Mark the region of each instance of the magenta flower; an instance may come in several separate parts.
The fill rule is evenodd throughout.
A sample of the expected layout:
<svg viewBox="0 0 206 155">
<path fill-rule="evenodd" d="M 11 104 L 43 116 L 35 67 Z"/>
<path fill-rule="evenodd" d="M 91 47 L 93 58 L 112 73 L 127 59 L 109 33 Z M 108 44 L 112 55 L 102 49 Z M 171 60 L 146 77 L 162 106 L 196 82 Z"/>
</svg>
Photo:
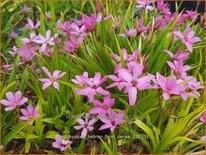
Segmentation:
<svg viewBox="0 0 206 155">
<path fill-rule="evenodd" d="M 126 30 L 128 29 L 124 28 L 126 35 L 124 34 L 119 34 L 118 36 L 126 37 L 130 38 L 136 35 L 137 33 L 136 29 L 132 29 Z"/>
<path fill-rule="evenodd" d="M 94 118 L 90 120 L 89 119 L 89 115 L 87 112 L 85 115 L 85 122 L 83 119 L 79 118 L 78 117 L 77 122 L 81 125 L 77 126 L 74 126 L 75 129 L 78 130 L 82 129 L 81 136 L 81 138 L 85 138 L 87 134 L 88 131 L 91 131 L 95 128 L 93 126 L 96 121 L 96 119 Z"/>
<path fill-rule="evenodd" d="M 26 14 L 30 12 L 31 10 L 32 9 L 25 4 L 23 8 L 22 7 L 22 12 Z"/>
<path fill-rule="evenodd" d="M 148 75 L 140 77 L 143 73 L 143 66 L 139 65 L 141 64 L 136 64 L 133 69 L 133 73 L 132 74 L 126 69 L 121 69 L 118 71 L 120 75 L 124 80 L 124 82 L 121 82 L 120 85 L 122 85 L 126 87 L 125 92 L 126 94 L 128 91 L 129 95 L 129 102 L 132 107 L 135 103 L 137 98 L 137 90 L 141 90 L 148 89 L 152 88 L 151 84 L 150 84 L 154 77 L 153 75 Z"/>
<path fill-rule="evenodd" d="M 111 107 L 114 103 L 114 99 L 111 99 L 110 96 L 104 96 L 104 100 L 103 103 L 98 100 L 94 100 L 93 102 L 95 106 L 95 107 L 90 110 L 89 113 L 92 114 L 97 114 L 101 116 L 107 114 L 109 109 L 111 109 Z"/>
<path fill-rule="evenodd" d="M 70 35 L 70 41 L 67 41 L 63 44 L 65 44 L 65 49 L 64 47 L 65 51 L 68 51 L 70 53 L 76 52 L 74 51 L 79 48 L 80 44 L 83 42 L 84 38 L 80 37 L 80 39 L 79 37 L 77 41 L 73 35 Z"/>
<path fill-rule="evenodd" d="M 186 88 L 185 86 L 179 85 L 178 86 L 178 82 L 175 76 L 173 76 L 169 78 L 168 79 L 161 75 L 162 74 L 157 73 L 157 83 L 163 91 L 163 99 L 166 100 L 167 100 L 171 97 L 169 96 L 173 94 L 175 95 L 179 95 L 182 90 L 183 92 Z"/>
<path fill-rule="evenodd" d="M 172 61 L 167 61 L 167 63 L 172 70 L 173 70 L 176 75 L 178 75 L 184 72 L 185 72 L 191 68 L 189 65 L 185 65 L 184 67 L 183 62 L 184 61 L 178 61 L 170 62 Z"/>
<path fill-rule="evenodd" d="M 188 59 L 189 57 L 189 53 L 187 52 L 181 52 L 181 48 L 178 48 L 177 52 L 174 54 L 168 50 L 163 50 L 174 60 L 179 61 L 183 61 Z"/>
<path fill-rule="evenodd" d="M 137 35 L 141 35 L 144 39 L 145 37 L 144 33 L 150 31 L 151 29 L 151 27 L 149 26 L 144 26 L 144 18 L 142 17 L 138 22 L 137 20 L 136 27 Z"/>
<path fill-rule="evenodd" d="M 16 33 L 13 29 L 9 34 L 9 36 L 11 39 L 15 39 L 18 35 L 18 33 Z"/>
<path fill-rule="evenodd" d="M 155 9 L 153 7 L 148 4 L 152 3 L 152 1 L 145 1 L 137 0 L 138 6 L 137 4 L 136 8 L 140 8 L 147 9 L 150 11 L 153 11 Z"/>
<path fill-rule="evenodd" d="M 104 116 L 100 117 L 100 120 L 104 123 L 106 123 L 100 127 L 99 130 L 102 130 L 110 128 L 111 131 L 115 131 L 114 130 L 117 126 L 118 125 L 122 124 L 126 121 L 123 119 L 124 115 L 124 111 L 122 111 L 118 113 L 117 113 L 111 109 L 109 109 L 108 112 L 108 116 Z"/>
<path fill-rule="evenodd" d="M 83 37 L 87 36 L 86 30 L 87 30 L 85 26 L 84 25 L 78 26 L 77 24 L 73 23 L 72 23 L 70 27 L 71 29 L 71 30 L 70 34 L 73 35 L 81 37 L 79 38 L 85 38 Z"/>
<path fill-rule="evenodd" d="M 62 30 L 62 31 L 67 33 L 68 35 L 70 33 L 71 25 L 72 24 L 68 21 L 64 21 L 66 22 L 62 23 L 59 21 L 58 20 L 57 25 L 58 29 Z"/>
<path fill-rule="evenodd" d="M 49 37 L 51 36 L 51 32 L 49 29 L 46 33 L 46 37 L 45 38 L 41 35 L 38 36 L 35 40 L 36 43 L 41 44 L 42 44 L 40 48 L 41 53 L 42 52 L 46 50 L 47 46 L 48 45 L 53 46 L 55 44 L 54 41 L 54 37 Z"/>
<path fill-rule="evenodd" d="M 88 31 L 92 31 L 95 30 L 96 24 L 96 17 L 93 13 L 91 16 L 91 17 L 86 16 L 88 15 L 83 14 L 82 17 L 82 22 L 84 26 L 85 26 Z"/>
<path fill-rule="evenodd" d="M 38 111 L 38 107 L 37 105 L 34 109 L 32 106 L 33 105 L 28 105 L 26 109 L 21 109 L 21 111 L 23 115 L 23 116 L 20 117 L 21 120 L 25 121 L 35 118 L 39 116 Z M 33 124 L 33 122 L 29 123 L 32 124 Z"/>
<path fill-rule="evenodd" d="M 23 47 L 19 49 L 19 53 L 21 57 L 23 62 L 30 62 L 36 55 L 35 50 L 36 52 L 36 47 L 29 46 L 28 44 L 24 44 L 24 46 Z"/>
<path fill-rule="evenodd" d="M 52 143 L 52 145 L 53 147 L 61 150 L 61 151 L 65 151 L 66 149 L 71 147 L 71 145 L 73 142 L 72 141 L 64 140 L 61 135 L 56 135 L 55 138 L 55 142 Z"/>
<path fill-rule="evenodd" d="M 94 99 L 95 94 L 98 93 L 105 96 L 105 95 L 109 95 L 109 92 L 105 90 L 101 87 L 101 84 L 105 82 L 107 79 L 107 78 L 105 75 L 101 80 L 101 72 L 100 74 L 99 72 L 95 74 L 94 78 L 89 78 L 85 76 L 82 76 L 81 79 L 86 85 L 87 87 L 80 89 L 76 90 L 76 94 L 80 95 L 84 95 L 88 97 L 90 101 L 93 101 Z"/>
<path fill-rule="evenodd" d="M 201 41 L 199 37 L 194 37 L 193 39 L 193 37 L 195 33 L 194 31 L 191 31 L 189 26 L 187 26 L 185 30 L 185 33 L 183 34 L 179 31 L 174 31 L 173 33 L 177 36 L 182 39 L 183 42 L 191 53 L 193 49 L 192 50 L 192 45 L 197 42 Z"/>
<path fill-rule="evenodd" d="M 28 19 L 28 23 L 24 26 L 29 29 L 34 30 L 38 29 L 38 28 L 40 25 L 40 21 L 37 22 L 35 26 L 33 22 L 31 19 Z"/>
<path fill-rule="evenodd" d="M 164 1 L 162 0 L 158 0 L 157 3 L 157 8 L 163 15 L 168 16 L 171 14 L 168 3 L 164 3 Z"/>
<path fill-rule="evenodd" d="M 115 75 L 108 75 L 107 77 L 111 79 L 113 82 L 114 80 L 114 82 L 106 87 L 107 89 L 110 88 L 115 87 L 116 86 L 119 90 L 123 90 L 122 89 L 124 86 L 120 83 L 125 81 L 124 80 L 119 74 L 117 78 Z"/>
<path fill-rule="evenodd" d="M 4 109 L 6 110 L 4 111 L 10 111 L 16 108 L 17 107 L 21 106 L 22 105 L 28 101 L 28 99 L 23 97 L 22 98 L 22 93 L 19 91 L 15 92 L 14 94 L 11 92 L 7 92 L 6 94 L 7 100 L 3 99 L 4 100 L 0 100 L 0 104 L 1 103 L 6 106 L 8 107 Z"/>
<path fill-rule="evenodd" d="M 206 124 L 206 112 L 203 112 L 200 117 L 200 121 Z"/>
<path fill-rule="evenodd" d="M 46 67 L 42 67 L 42 68 L 44 72 L 49 78 L 42 78 L 38 80 L 44 83 L 42 89 L 45 89 L 51 85 L 53 85 L 59 92 L 59 83 L 57 81 L 63 77 L 66 73 L 67 72 L 62 72 L 58 70 L 55 70 L 51 76 L 51 74 Z"/>
</svg>

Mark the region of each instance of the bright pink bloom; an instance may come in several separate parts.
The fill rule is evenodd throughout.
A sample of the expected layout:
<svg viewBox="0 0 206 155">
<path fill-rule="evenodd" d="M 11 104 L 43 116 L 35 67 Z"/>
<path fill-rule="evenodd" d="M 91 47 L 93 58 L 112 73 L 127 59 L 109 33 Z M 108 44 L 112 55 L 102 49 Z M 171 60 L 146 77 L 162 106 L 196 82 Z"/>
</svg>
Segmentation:
<svg viewBox="0 0 206 155">
<path fill-rule="evenodd" d="M 64 140 L 61 135 L 56 135 L 55 138 L 55 142 L 52 143 L 52 145 L 53 147 L 61 150 L 61 151 L 65 151 L 66 149 L 71 147 L 71 145 L 73 142 L 72 141 Z"/>
<path fill-rule="evenodd" d="M 174 60 L 179 61 L 183 61 L 188 59 L 189 57 L 189 53 L 187 52 L 181 52 L 181 48 L 178 48 L 177 52 L 174 54 L 168 50 L 163 50 Z"/>
<path fill-rule="evenodd" d="M 51 76 L 51 74 L 46 67 L 42 67 L 42 68 L 44 72 L 49 78 L 42 78 L 38 80 L 44 83 L 42 89 L 45 89 L 51 85 L 53 85 L 59 92 L 59 83 L 57 81 L 63 77 L 66 73 L 67 72 L 62 72 L 58 70 L 55 70 Z"/>
<path fill-rule="evenodd" d="M 40 21 L 37 21 L 36 25 L 34 25 L 33 21 L 30 19 L 28 19 L 28 23 L 24 26 L 29 29 L 34 30 L 38 29 L 38 28 L 40 25 Z"/>
<path fill-rule="evenodd" d="M 182 39 L 183 42 L 191 53 L 193 49 L 192 50 L 192 45 L 197 42 L 201 41 L 199 37 L 194 37 L 193 39 L 193 37 L 195 33 L 194 31 L 191 31 L 189 26 L 187 26 L 184 34 L 183 34 L 179 31 L 174 31 L 173 33 Z"/>
<path fill-rule="evenodd" d="M 9 34 L 9 36 L 11 39 L 15 39 L 18 35 L 18 33 L 16 33 L 13 29 Z"/>
<path fill-rule="evenodd" d="M 80 89 L 76 90 L 76 94 L 80 95 L 84 95 L 88 97 L 90 101 L 93 101 L 94 99 L 95 94 L 98 93 L 105 96 L 105 95 L 109 95 L 109 92 L 105 90 L 101 87 L 101 84 L 105 82 L 107 79 L 107 78 L 105 75 L 101 80 L 101 73 L 99 72 L 95 74 L 94 78 L 89 78 L 85 76 L 81 76 L 81 80 L 85 83 L 87 87 Z"/>
<path fill-rule="evenodd" d="M 172 61 L 167 61 L 167 63 L 172 70 L 173 70 L 176 75 L 178 75 L 184 72 L 185 72 L 191 68 L 189 65 L 185 65 L 184 67 L 183 62 L 184 61 L 178 61 L 170 62 Z"/>
<path fill-rule="evenodd" d="M 97 114 L 101 116 L 107 114 L 109 109 L 111 109 L 111 107 L 114 103 L 114 99 L 111 99 L 110 96 L 104 96 L 104 100 L 103 103 L 98 100 L 94 100 L 93 102 L 95 106 L 95 107 L 90 110 L 89 113 L 92 114 Z"/>
<path fill-rule="evenodd" d="M 206 112 L 203 112 L 200 117 L 200 121 L 206 124 Z"/>
<path fill-rule="evenodd" d="M 70 27 L 71 29 L 71 30 L 70 34 L 73 35 L 78 36 L 84 38 L 86 36 L 87 36 L 86 30 L 87 30 L 85 26 L 84 25 L 78 26 L 77 24 L 73 23 L 72 23 Z"/>
<path fill-rule="evenodd" d="M 88 15 L 83 14 L 82 17 L 82 22 L 84 26 L 85 26 L 88 31 L 92 31 L 95 30 L 96 24 L 96 17 L 93 13 L 91 16 L 91 17 L 86 16 Z"/>
<path fill-rule="evenodd" d="M 124 115 L 124 111 L 122 111 L 118 113 L 117 113 L 111 109 L 108 110 L 108 115 L 100 117 L 100 120 L 104 123 L 106 123 L 100 127 L 99 130 L 102 130 L 110 128 L 111 131 L 115 131 L 114 130 L 117 126 L 118 125 L 125 123 L 125 120 L 123 119 Z"/>
<path fill-rule="evenodd" d="M 151 84 L 150 84 L 154 77 L 154 76 L 150 74 L 151 75 L 142 76 L 143 72 L 143 66 L 139 65 L 141 64 L 136 64 L 133 69 L 132 74 L 126 69 L 122 69 L 118 70 L 118 71 L 120 75 L 124 80 L 124 82 L 121 82 L 120 85 L 122 85 L 126 87 L 125 92 L 126 94 L 128 91 L 129 95 L 129 102 L 132 107 L 135 103 L 137 98 L 137 90 L 141 90 L 148 89 L 152 88 Z"/>
<path fill-rule="evenodd" d="M 145 37 L 144 33 L 150 31 L 151 30 L 150 26 L 144 26 L 144 18 L 143 17 L 138 21 L 137 22 L 136 27 L 137 35 L 141 35 L 144 39 Z"/>
<path fill-rule="evenodd" d="M 21 120 L 25 121 L 35 118 L 39 116 L 38 111 L 38 107 L 37 105 L 34 109 L 32 106 L 33 105 L 29 105 L 28 104 L 27 109 L 21 109 L 21 111 L 23 115 L 23 116 L 20 117 Z M 33 124 L 33 122 L 29 123 L 32 124 Z"/>
<path fill-rule="evenodd" d="M 167 16 L 171 14 L 168 3 L 164 3 L 164 1 L 162 0 L 157 0 L 157 8 L 162 14 Z"/>
<path fill-rule="evenodd" d="M 42 44 L 40 50 L 41 52 L 45 51 L 48 45 L 53 46 L 54 46 L 55 42 L 54 44 L 54 37 L 51 37 L 51 32 L 49 29 L 46 33 L 46 37 L 45 38 L 41 35 L 38 36 L 35 40 L 36 43 L 41 44 Z"/>
<path fill-rule="evenodd" d="M 94 118 L 90 120 L 89 119 L 89 115 L 87 112 L 85 115 L 85 122 L 83 119 L 79 118 L 78 117 L 77 122 L 81 125 L 77 126 L 74 126 L 75 129 L 78 130 L 82 129 L 81 136 L 81 138 L 85 138 L 87 134 L 88 131 L 91 131 L 95 128 L 93 126 L 96 121 L 96 119 Z"/>
<path fill-rule="evenodd" d="M 169 78 L 168 79 L 161 75 L 162 74 L 157 73 L 157 83 L 159 86 L 163 91 L 163 99 L 166 100 L 167 100 L 171 97 L 169 96 L 173 94 L 176 95 L 180 95 L 180 92 L 185 90 L 185 87 L 181 85 L 178 85 L 178 82 L 175 76 L 173 76 Z"/>
<path fill-rule="evenodd" d="M 66 22 L 62 23 L 59 21 L 58 20 L 57 25 L 58 29 L 62 30 L 62 31 L 67 33 L 68 35 L 70 33 L 71 25 L 72 24 L 68 21 L 64 21 Z"/>
<path fill-rule="evenodd" d="M 19 91 L 15 92 L 14 94 L 11 92 L 7 92 L 6 94 L 7 100 L 3 99 L 4 100 L 0 100 L 0 104 L 1 103 L 6 106 L 8 107 L 4 109 L 6 110 L 4 111 L 10 111 L 16 108 L 17 107 L 21 106 L 22 105 L 28 101 L 28 99 L 23 97 L 22 98 L 22 93 Z"/>
</svg>

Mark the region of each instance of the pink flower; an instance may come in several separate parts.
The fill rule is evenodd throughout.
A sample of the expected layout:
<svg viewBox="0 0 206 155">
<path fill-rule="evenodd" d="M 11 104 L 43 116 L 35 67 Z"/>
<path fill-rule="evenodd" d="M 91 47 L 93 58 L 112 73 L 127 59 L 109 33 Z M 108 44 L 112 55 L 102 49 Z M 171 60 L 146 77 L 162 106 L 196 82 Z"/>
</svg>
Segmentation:
<svg viewBox="0 0 206 155">
<path fill-rule="evenodd" d="M 19 49 L 15 46 L 14 45 L 12 49 L 14 50 L 12 51 L 8 51 L 9 54 L 14 57 L 15 56 L 18 54 Z"/>
<path fill-rule="evenodd" d="M 173 94 L 175 95 L 179 95 L 181 91 L 185 90 L 185 87 L 180 85 L 178 85 L 178 82 L 175 76 L 173 76 L 169 78 L 168 79 L 161 75 L 162 74 L 157 73 L 157 83 L 163 91 L 163 96 L 164 100 L 167 100 L 171 97 L 169 96 Z"/>
<path fill-rule="evenodd" d="M 96 24 L 96 17 L 93 13 L 91 16 L 91 17 L 86 16 L 88 15 L 83 14 L 82 17 L 82 22 L 84 26 L 85 26 L 88 31 L 92 31 L 95 30 Z"/>
<path fill-rule="evenodd" d="M 94 78 L 89 78 L 85 76 L 81 76 L 81 80 L 85 83 L 87 87 L 80 89 L 76 90 L 76 94 L 80 95 L 84 95 L 88 97 L 90 100 L 91 101 L 95 100 L 94 99 L 95 94 L 98 93 L 105 96 L 105 95 L 109 95 L 109 92 L 105 90 L 101 87 L 101 84 L 105 82 L 107 79 L 107 78 L 105 75 L 101 80 L 101 72 L 100 74 L 99 72 L 95 74 Z"/>
<path fill-rule="evenodd" d="M 84 77 L 88 78 L 88 72 L 84 72 L 83 75 L 76 75 L 75 78 L 77 79 L 72 79 L 71 81 L 76 84 L 80 86 L 83 86 L 87 84 L 83 81 L 85 80 L 82 80 L 82 76 L 86 76 Z"/>
<path fill-rule="evenodd" d="M 57 24 L 58 29 L 62 30 L 68 34 L 69 34 L 71 27 L 71 23 L 68 21 L 63 22 L 65 23 L 61 23 L 60 20 Z"/>
<path fill-rule="evenodd" d="M 18 35 L 18 33 L 16 33 L 13 29 L 9 34 L 9 36 L 11 39 L 15 39 Z"/>
<path fill-rule="evenodd" d="M 28 101 L 28 99 L 23 97 L 22 98 L 22 93 L 19 91 L 15 92 L 14 94 L 11 92 L 7 92 L 6 94 L 7 100 L 3 99 L 4 100 L 0 100 L 0 104 L 1 103 L 6 106 L 8 107 L 4 109 L 6 110 L 4 111 L 10 111 L 16 108 L 17 107 L 21 106 L 22 105 Z"/>
<path fill-rule="evenodd" d="M 92 114 L 97 114 L 101 116 L 107 114 L 109 109 L 111 109 L 111 107 L 114 103 L 114 99 L 111 99 L 110 96 L 104 96 L 104 100 L 103 103 L 98 100 L 94 100 L 93 102 L 95 106 L 95 107 L 90 110 L 89 113 Z"/>
<path fill-rule="evenodd" d="M 90 120 L 89 119 L 89 115 L 87 112 L 85 115 L 85 122 L 83 119 L 79 118 L 78 117 L 77 122 L 81 125 L 77 126 L 74 126 L 75 129 L 78 130 L 82 129 L 81 136 L 81 138 L 85 138 L 87 134 L 88 131 L 91 131 L 95 128 L 93 126 L 96 121 L 96 119 L 94 118 Z"/>
<path fill-rule="evenodd" d="M 161 12 L 162 12 L 163 15 L 167 16 L 171 14 L 168 3 L 164 3 L 164 1 L 162 0 L 157 0 L 157 9 Z"/>
<path fill-rule="evenodd" d="M 49 78 L 42 78 L 38 80 L 44 83 L 42 89 L 45 89 L 51 85 L 53 85 L 59 92 L 59 83 L 57 81 L 63 77 L 66 73 L 67 72 L 62 72 L 58 70 L 55 70 L 51 76 L 51 74 L 46 67 L 42 67 L 42 68 L 44 72 Z"/>
<path fill-rule="evenodd" d="M 163 50 L 174 60 L 179 61 L 183 61 L 188 59 L 189 57 L 189 53 L 187 52 L 181 52 L 181 48 L 178 48 L 177 52 L 174 54 L 168 50 Z"/>
<path fill-rule="evenodd" d="M 124 60 L 126 63 L 128 70 L 132 71 L 133 66 L 137 63 L 138 63 L 139 54 L 139 50 L 134 51 L 131 55 L 128 55 L 127 50 L 125 49 L 121 49 Z M 119 69 L 123 68 L 122 67 L 121 60 L 120 56 L 116 55 L 117 54 L 112 53 L 112 57 L 120 63 L 116 65 L 114 72 L 117 73 Z"/>
<path fill-rule="evenodd" d="M 27 12 L 28 14 L 31 10 L 32 9 L 25 4 L 23 8 L 22 9 L 23 13 L 27 14 Z"/>
<path fill-rule="evenodd" d="M 48 20 L 51 20 L 51 16 L 50 12 L 45 12 L 45 14 Z"/>
<path fill-rule="evenodd" d="M 33 22 L 31 19 L 28 19 L 28 23 L 24 26 L 29 29 L 34 30 L 38 29 L 38 28 L 40 25 L 40 21 L 37 22 L 35 26 Z"/>
<path fill-rule="evenodd" d="M 25 45 L 23 47 L 19 49 L 19 53 L 21 57 L 23 62 L 30 62 L 36 55 L 35 50 L 36 52 L 36 47 L 32 47 L 27 44 L 23 44 Z"/>
<path fill-rule="evenodd" d="M 126 37 L 127 36 L 129 38 L 130 38 L 136 35 L 137 33 L 136 29 L 132 29 L 128 30 L 125 28 L 124 27 L 126 35 L 125 34 L 119 34 L 118 36 Z"/>
<path fill-rule="evenodd" d="M 150 31 L 151 27 L 150 29 L 150 26 L 144 26 L 144 18 L 143 17 L 138 21 L 137 22 L 136 27 L 137 35 L 142 35 L 143 38 L 145 38 L 145 37 L 144 33 Z"/>
<path fill-rule="evenodd" d="M 6 71 L 11 71 L 13 68 L 13 64 L 4 64 L 6 65 L 2 65 L 3 69 L 8 70 Z M 23 64 L 24 64 L 24 62 L 20 62 L 16 65 L 19 67 Z"/>
<path fill-rule="evenodd" d="M 24 38 L 20 39 L 23 41 L 23 44 L 30 44 L 32 46 L 36 46 L 35 39 L 36 41 L 37 37 L 36 34 L 32 32 L 30 35 L 30 38 Z"/>
<path fill-rule="evenodd" d="M 25 121 L 35 118 L 39 116 L 38 111 L 38 107 L 37 105 L 34 109 L 32 106 L 33 105 L 29 105 L 28 104 L 27 109 L 21 109 L 21 111 L 23 115 L 23 116 L 20 117 L 21 120 Z M 29 123 L 32 124 L 33 124 L 33 122 Z"/>
<path fill-rule="evenodd" d="M 147 9 L 150 11 L 153 11 L 155 9 L 153 7 L 148 4 L 152 3 L 152 1 L 145 1 L 137 0 L 138 6 L 137 4 L 136 8 L 140 8 Z"/>
<path fill-rule="evenodd" d="M 71 30 L 70 34 L 73 35 L 78 36 L 82 38 L 85 38 L 83 37 L 87 36 L 86 30 L 87 30 L 85 26 L 84 25 L 78 26 L 77 24 L 73 23 L 72 23 L 70 27 L 71 29 Z"/>
<path fill-rule="evenodd" d="M 72 35 L 70 35 L 70 41 L 67 41 L 63 44 L 65 44 L 65 49 L 64 47 L 65 51 L 66 51 L 70 53 L 76 52 L 74 51 L 79 48 L 80 44 L 83 42 L 84 38 L 81 37 L 76 40 L 74 36 Z"/>
<path fill-rule="evenodd" d="M 184 67 L 183 62 L 184 61 L 178 61 L 170 62 L 172 61 L 167 61 L 167 63 L 172 70 L 173 70 L 176 75 L 178 75 L 184 72 L 185 72 L 191 68 L 189 65 L 185 65 Z"/>
<path fill-rule="evenodd" d="M 51 32 L 49 29 L 46 33 L 46 37 L 45 38 L 41 35 L 38 36 L 35 40 L 36 43 L 41 44 L 42 44 L 40 48 L 41 53 L 42 52 L 46 50 L 47 46 L 47 45 L 54 46 L 55 42 L 54 44 L 54 37 L 49 37 L 51 36 Z"/>
<path fill-rule="evenodd" d="M 118 125 L 123 124 L 125 122 L 123 118 L 124 116 L 124 111 L 122 111 L 118 113 L 117 113 L 111 109 L 109 109 L 108 112 L 108 116 L 106 116 L 100 117 L 101 121 L 104 123 L 106 123 L 100 127 L 99 130 L 103 130 L 109 128 L 110 128 L 111 131 L 115 131 L 114 130 L 117 126 Z"/>
<path fill-rule="evenodd" d="M 61 135 L 56 135 L 55 138 L 55 142 L 52 143 L 52 145 L 53 147 L 61 150 L 61 151 L 65 151 L 66 149 L 71 147 L 71 145 L 73 142 L 72 141 L 64 140 Z"/>
<path fill-rule="evenodd" d="M 132 74 L 126 69 L 120 69 L 118 72 L 120 75 L 124 80 L 124 82 L 121 82 L 120 85 L 122 85 L 126 87 L 125 92 L 126 94 L 128 91 L 129 95 L 129 102 L 132 107 L 135 103 L 137 98 L 137 90 L 141 90 L 148 89 L 152 88 L 151 84 L 150 84 L 154 77 L 153 75 L 148 75 L 140 77 L 143 73 L 143 66 L 139 65 L 141 64 L 136 64 L 133 69 Z"/>
<path fill-rule="evenodd" d="M 203 112 L 200 117 L 200 121 L 206 124 L 206 112 Z"/>
<path fill-rule="evenodd" d="M 187 26 L 184 34 L 183 34 L 179 31 L 174 31 L 173 33 L 182 39 L 183 42 L 191 53 L 193 49 L 192 50 L 192 45 L 197 42 L 201 41 L 199 37 L 194 37 L 193 39 L 193 37 L 195 33 L 194 31 L 191 31 L 189 26 Z"/>
</svg>

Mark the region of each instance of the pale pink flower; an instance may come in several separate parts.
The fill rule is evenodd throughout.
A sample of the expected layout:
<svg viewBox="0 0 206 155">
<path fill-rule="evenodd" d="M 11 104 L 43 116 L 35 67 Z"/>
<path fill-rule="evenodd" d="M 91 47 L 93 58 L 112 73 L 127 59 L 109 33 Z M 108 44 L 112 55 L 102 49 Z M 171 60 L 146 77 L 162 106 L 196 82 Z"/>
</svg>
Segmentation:
<svg viewBox="0 0 206 155">
<path fill-rule="evenodd" d="M 30 120 L 39 116 L 40 116 L 38 113 L 38 107 L 37 105 L 34 109 L 32 106 L 33 105 L 28 105 L 26 109 L 21 109 L 21 113 L 24 115 L 20 117 L 21 120 L 26 121 Z M 29 123 L 32 124 L 33 124 L 33 122 Z"/>
<path fill-rule="evenodd" d="M 140 8 L 147 9 L 150 11 L 153 11 L 154 9 L 151 5 L 150 7 L 150 3 L 154 2 L 152 1 L 147 0 L 149 1 L 147 1 L 143 0 L 145 1 L 139 0 L 137 0 L 138 6 L 137 4 L 136 8 Z"/>
<path fill-rule="evenodd" d="M 45 12 L 45 14 L 48 20 L 52 20 L 50 19 L 52 18 L 50 12 Z"/>
<path fill-rule="evenodd" d="M 85 138 L 89 130 L 90 131 L 91 131 L 95 128 L 93 126 L 96 121 L 96 119 L 94 118 L 90 120 L 89 119 L 89 115 L 87 112 L 85 115 L 85 120 L 84 120 L 80 118 L 77 119 L 77 122 L 81 125 L 77 126 L 74 126 L 75 129 L 78 130 L 82 129 L 81 136 L 81 138 Z"/>
<path fill-rule="evenodd" d="M 52 143 L 52 145 L 53 147 L 61 150 L 61 151 L 65 151 L 67 148 L 71 148 L 71 144 L 74 142 L 68 140 L 64 140 L 61 135 L 56 135 L 55 138 L 55 142 Z"/>
<path fill-rule="evenodd" d="M 170 51 L 168 50 L 164 50 L 164 52 L 165 52 L 174 60 L 179 61 L 183 61 L 188 59 L 189 57 L 189 53 L 187 52 L 181 52 L 181 48 L 178 48 L 177 52 L 174 54 Z"/>
<path fill-rule="evenodd" d="M 83 41 L 85 39 L 81 37 L 80 36 L 77 40 L 73 35 L 70 35 L 70 41 L 68 41 L 64 42 L 65 45 L 64 50 L 67 52 L 71 53 L 75 52 L 76 48 L 77 50 Z"/>
<path fill-rule="evenodd" d="M 186 46 L 191 53 L 193 49 L 192 46 L 194 43 L 201 41 L 199 37 L 193 37 L 195 33 L 194 31 L 191 31 L 189 26 L 187 26 L 185 30 L 185 33 L 184 34 L 179 31 L 174 31 L 173 33 L 180 38 L 181 38 L 182 41 Z"/>
<path fill-rule="evenodd" d="M 170 62 L 172 61 L 167 61 L 167 63 L 172 70 L 173 70 L 176 75 L 178 75 L 189 70 L 190 69 L 192 68 L 188 65 L 184 65 L 183 62 L 184 61 L 176 61 Z"/>
<path fill-rule="evenodd" d="M 24 26 L 29 29 L 34 30 L 38 29 L 38 28 L 40 25 L 40 21 L 36 21 L 38 22 L 34 25 L 33 21 L 30 19 L 28 19 L 28 23 Z"/>
<path fill-rule="evenodd" d="M 22 12 L 26 14 L 30 12 L 31 10 L 32 9 L 25 4 L 23 8 L 22 7 Z"/>
<path fill-rule="evenodd" d="M 8 107 L 5 108 L 5 111 L 10 111 L 16 108 L 17 107 L 21 106 L 22 105 L 28 101 L 28 99 L 23 97 L 22 98 L 22 93 L 19 91 L 18 91 L 14 93 L 11 92 L 7 92 L 6 94 L 7 100 L 3 99 L 4 100 L 0 100 L 0 103 Z"/>
<path fill-rule="evenodd" d="M 62 72 L 58 70 L 55 70 L 51 76 L 51 74 L 46 67 L 42 67 L 42 68 L 44 72 L 49 78 L 42 78 L 38 80 L 44 83 L 42 89 L 45 89 L 51 85 L 53 85 L 59 92 L 59 83 L 57 81 L 63 77 L 66 73 L 67 72 Z"/>
<path fill-rule="evenodd" d="M 9 34 L 9 36 L 11 39 L 15 39 L 18 35 L 18 33 L 16 33 L 13 29 Z"/>
<path fill-rule="evenodd" d="M 15 56 L 18 54 L 19 49 L 15 46 L 14 45 L 12 49 L 14 49 L 12 51 L 8 51 L 9 54 L 14 57 Z"/>
<path fill-rule="evenodd" d="M 25 45 L 23 47 L 18 50 L 20 51 L 18 51 L 21 57 L 23 62 L 30 62 L 36 55 L 35 50 L 36 52 L 36 47 L 32 47 L 27 44 L 23 44 Z"/>
<path fill-rule="evenodd" d="M 206 124 L 206 111 L 202 113 L 200 117 L 200 121 Z"/>
</svg>

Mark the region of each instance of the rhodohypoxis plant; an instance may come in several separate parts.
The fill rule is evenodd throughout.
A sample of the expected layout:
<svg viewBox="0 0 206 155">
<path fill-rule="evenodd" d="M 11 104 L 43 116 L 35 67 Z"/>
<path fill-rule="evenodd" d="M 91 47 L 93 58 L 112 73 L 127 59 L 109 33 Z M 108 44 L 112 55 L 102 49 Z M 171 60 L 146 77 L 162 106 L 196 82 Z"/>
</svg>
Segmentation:
<svg viewBox="0 0 206 155">
<path fill-rule="evenodd" d="M 29 3 L 21 2 L 12 4 L 8 2 L 2 3 L 2 11 L 5 21 L 2 32 L 2 57 L 3 61 L 2 88 L 0 94 L 0 101 L 3 105 L 2 116 L 2 136 L 3 152 L 9 153 L 10 146 L 17 142 L 25 145 L 20 145 L 20 149 L 27 153 L 40 152 L 47 153 L 88 153 L 104 153 L 109 154 L 132 153 L 136 152 L 140 153 L 201 153 L 203 147 L 205 115 L 202 97 L 204 78 L 204 56 L 203 52 L 204 32 L 202 20 L 198 20 L 199 12 L 191 10 L 184 10 L 180 13 L 179 4 L 176 5 L 176 12 L 171 11 L 169 4 L 161 0 L 129 1 L 125 2 L 121 1 L 93 1 L 84 3 L 72 1 L 66 2 L 45 3 L 41 2 Z M 13 9 L 17 18 L 9 17 L 14 13 Z M 14 153 L 19 153 L 18 149 L 14 149 Z M 147 134 L 147 139 L 141 136 Z M 95 140 L 89 139 L 94 136 Z"/>
</svg>

